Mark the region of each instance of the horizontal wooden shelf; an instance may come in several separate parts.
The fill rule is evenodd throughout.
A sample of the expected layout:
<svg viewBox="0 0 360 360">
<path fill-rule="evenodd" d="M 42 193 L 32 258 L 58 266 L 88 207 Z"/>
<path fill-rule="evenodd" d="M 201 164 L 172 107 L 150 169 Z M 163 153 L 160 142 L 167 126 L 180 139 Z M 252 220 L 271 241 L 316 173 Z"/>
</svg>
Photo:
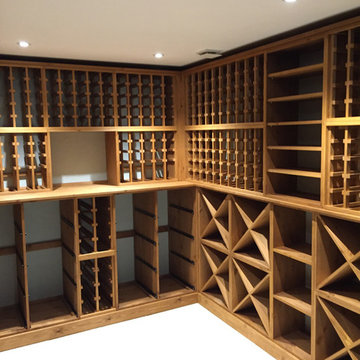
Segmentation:
<svg viewBox="0 0 360 360">
<path fill-rule="evenodd" d="M 58 200 L 76 197 L 85 197 L 116 194 L 127 193 L 133 193 L 156 190 L 167 190 L 172 189 L 185 188 L 194 186 L 191 182 L 187 181 L 165 180 L 143 182 L 135 184 L 124 184 L 119 186 L 102 184 L 67 184 L 56 186 L 55 185 L 53 190 L 26 192 L 16 193 L 18 192 L 8 192 L 0 194 L 0 204 L 14 203 L 38 201 L 53 200 Z"/>
<path fill-rule="evenodd" d="M 360 124 L 360 116 L 355 116 L 357 117 L 346 117 L 328 118 L 325 122 L 326 126 L 359 126 Z"/>
<path fill-rule="evenodd" d="M 269 97 L 268 102 L 272 103 L 281 102 L 302 101 L 305 100 L 318 99 L 322 98 L 323 94 L 323 92 L 314 92 L 316 93 L 312 93 L 293 95 L 278 97 L 270 98 Z"/>
<path fill-rule="evenodd" d="M 311 244 L 302 243 L 304 244 L 294 244 L 294 247 L 290 247 L 284 246 L 274 248 L 274 252 L 293 259 L 304 263 L 310 265 L 312 264 L 311 248 Z"/>
<path fill-rule="evenodd" d="M 321 146 L 268 146 L 267 149 L 270 150 L 290 151 L 308 151 L 317 152 L 315 151 L 321 152 Z"/>
<path fill-rule="evenodd" d="M 94 126 L 62 127 L 0 127 L 0 133 L 3 134 L 28 133 L 58 133 L 81 132 L 148 132 L 165 131 L 174 132 L 178 129 L 174 126 L 137 126 Z"/>
<path fill-rule="evenodd" d="M 312 125 L 320 125 L 322 124 L 322 120 L 301 120 L 297 121 L 293 121 L 275 122 L 268 122 L 267 125 L 272 127 L 277 126 L 293 126 Z"/>
<path fill-rule="evenodd" d="M 189 125 L 185 126 L 185 130 L 188 131 L 192 131 L 211 130 L 217 130 L 221 131 L 222 130 L 243 129 L 250 129 L 261 128 L 265 127 L 265 123 L 263 122 L 243 122 L 241 123 L 231 123 L 213 124 L 193 125 Z"/>
<path fill-rule="evenodd" d="M 304 288 L 298 288 L 296 289 L 288 290 L 284 291 L 274 294 L 274 298 L 279 301 L 285 304 L 306 315 L 311 317 L 311 291 Z"/>
<path fill-rule="evenodd" d="M 270 173 L 282 174 L 286 175 L 297 176 L 315 178 L 321 178 L 321 173 L 319 172 L 312 171 L 306 170 L 290 169 L 275 168 L 271 169 L 266 170 Z"/>
<path fill-rule="evenodd" d="M 293 77 L 310 74 L 322 72 L 323 68 L 323 63 L 319 63 L 319 64 L 310 65 L 281 71 L 268 74 L 268 77 L 272 79 L 280 78 Z"/>
</svg>

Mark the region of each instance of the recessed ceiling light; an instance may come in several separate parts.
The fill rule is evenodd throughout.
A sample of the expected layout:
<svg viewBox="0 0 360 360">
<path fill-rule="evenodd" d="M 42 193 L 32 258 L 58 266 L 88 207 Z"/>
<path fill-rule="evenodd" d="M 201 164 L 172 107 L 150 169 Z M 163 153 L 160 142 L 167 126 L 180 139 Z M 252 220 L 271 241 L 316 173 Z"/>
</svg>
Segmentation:
<svg viewBox="0 0 360 360">
<path fill-rule="evenodd" d="M 289 3 L 293 3 L 297 1 L 298 0 L 283 0 L 284 2 Z"/>
<path fill-rule="evenodd" d="M 22 48 L 26 48 L 30 46 L 30 43 L 26 41 L 22 40 L 18 42 L 18 45 Z"/>
<path fill-rule="evenodd" d="M 154 56 L 156 59 L 160 59 L 164 57 L 164 54 L 160 52 L 156 52 L 154 55 Z"/>
</svg>

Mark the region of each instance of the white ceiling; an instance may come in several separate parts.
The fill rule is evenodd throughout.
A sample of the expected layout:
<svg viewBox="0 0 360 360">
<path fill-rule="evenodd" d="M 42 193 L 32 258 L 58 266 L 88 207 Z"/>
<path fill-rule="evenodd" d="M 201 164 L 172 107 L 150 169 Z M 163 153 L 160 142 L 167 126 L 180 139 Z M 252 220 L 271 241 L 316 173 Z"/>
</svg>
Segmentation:
<svg viewBox="0 0 360 360">
<path fill-rule="evenodd" d="M 288 4 L 281 0 L 93 0 L 0 0 L 0 53 L 5 54 L 121 62 L 180 66 L 200 60 L 197 51 L 208 48 L 226 51 L 355 8 L 360 5 L 359 0 L 299 0 L 295 3 Z M 18 40 L 27 40 L 32 44 L 28 49 L 20 49 L 17 45 Z M 154 59 L 153 54 L 157 51 L 163 52 L 166 56 L 160 60 Z"/>
</svg>

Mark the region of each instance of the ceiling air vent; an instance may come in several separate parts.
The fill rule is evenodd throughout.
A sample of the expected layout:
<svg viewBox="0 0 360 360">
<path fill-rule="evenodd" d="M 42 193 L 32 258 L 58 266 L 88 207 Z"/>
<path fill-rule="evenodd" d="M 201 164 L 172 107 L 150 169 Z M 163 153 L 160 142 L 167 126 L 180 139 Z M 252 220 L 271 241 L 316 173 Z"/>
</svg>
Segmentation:
<svg viewBox="0 0 360 360">
<path fill-rule="evenodd" d="M 207 59 L 213 59 L 221 56 L 222 55 L 220 50 L 209 49 L 206 49 L 202 50 L 197 52 L 199 53 L 196 53 L 202 57 L 202 58 Z"/>
</svg>

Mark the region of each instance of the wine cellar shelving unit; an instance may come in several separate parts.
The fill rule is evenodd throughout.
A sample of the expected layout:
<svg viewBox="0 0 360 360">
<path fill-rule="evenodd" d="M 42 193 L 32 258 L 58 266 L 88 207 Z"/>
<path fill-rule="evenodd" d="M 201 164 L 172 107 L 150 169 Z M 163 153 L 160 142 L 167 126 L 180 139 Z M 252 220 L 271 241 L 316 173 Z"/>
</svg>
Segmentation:
<svg viewBox="0 0 360 360">
<path fill-rule="evenodd" d="M 353 18 L 336 24 L 182 70 L 143 69 L 0 60 L 0 351 L 198 302 L 278 359 L 301 360 L 360 360 L 360 84 L 360 18 Z M 68 184 L 61 182 L 54 155 L 61 144 L 54 133 L 97 133 L 104 138 L 103 162 L 106 179 Z M 166 201 L 161 201 L 162 190 L 166 195 Z"/>
</svg>

